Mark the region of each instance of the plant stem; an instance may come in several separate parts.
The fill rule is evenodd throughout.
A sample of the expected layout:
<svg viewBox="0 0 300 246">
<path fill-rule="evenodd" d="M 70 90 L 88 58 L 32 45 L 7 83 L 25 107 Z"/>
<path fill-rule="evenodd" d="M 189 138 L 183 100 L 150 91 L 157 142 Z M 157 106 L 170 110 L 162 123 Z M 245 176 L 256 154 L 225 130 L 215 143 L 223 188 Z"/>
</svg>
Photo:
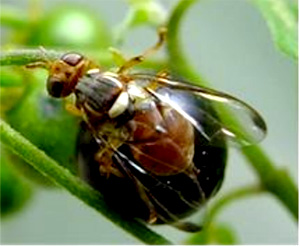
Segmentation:
<svg viewBox="0 0 300 246">
<path fill-rule="evenodd" d="M 0 64 L 1 66 L 20 65 L 25 65 L 36 62 L 40 61 L 53 60 L 57 59 L 64 53 L 52 50 L 47 50 L 45 54 L 42 49 L 24 49 L 22 50 L 18 50 L 3 52 L 1 52 L 0 57 Z"/>
<path fill-rule="evenodd" d="M 193 4 L 197 2 L 197 0 L 181 0 L 173 11 L 171 17 L 170 15 L 169 21 L 167 27 L 168 32 L 167 33 L 167 47 L 169 58 L 169 66 L 173 73 L 180 75 L 184 75 L 188 79 L 192 81 L 197 81 L 201 83 L 205 83 L 203 78 L 198 74 L 183 54 L 183 51 L 181 47 L 178 32 L 183 15 L 189 8 Z M 173 63 L 173 61 L 174 60 L 177 62 Z"/>
<path fill-rule="evenodd" d="M 51 61 L 58 59 L 64 54 L 69 51 L 46 50 L 38 49 L 22 49 L 20 50 L 6 51 L 0 53 L 0 66 L 4 66 L 19 65 L 19 66 L 46 60 Z M 100 62 L 100 66 L 114 66 L 112 56 L 109 52 L 98 51 L 92 50 L 83 50 L 82 53 L 85 54 L 93 60 Z M 139 65 L 139 66 L 147 68 L 157 69 L 161 69 L 161 67 L 165 67 L 167 63 L 165 60 L 159 59 L 152 59 L 147 60 Z"/>
<path fill-rule="evenodd" d="M 222 209 L 223 207 L 236 200 L 237 199 L 243 198 L 252 195 L 258 194 L 264 191 L 266 191 L 260 186 L 255 185 L 251 186 L 248 186 L 240 188 L 237 189 L 225 195 L 214 203 L 211 207 L 209 213 L 207 217 L 206 223 L 209 224 L 216 216 Z"/>
<path fill-rule="evenodd" d="M 267 190 L 277 197 L 286 207 L 292 214 L 298 222 L 298 191 L 297 187 L 287 172 L 284 170 L 276 168 L 276 165 L 272 161 L 263 151 L 259 146 L 251 146 L 246 148 L 241 149 L 241 151 L 259 177 L 261 183 L 264 187 Z"/>
<path fill-rule="evenodd" d="M 126 231 L 146 244 L 171 244 L 171 242 L 154 232 L 138 221 L 125 219 L 119 214 L 110 209 L 103 199 L 102 195 L 82 181 L 49 157 L 17 132 L 10 127 L 7 123 L 0 119 L 0 132 L 1 142 L 7 146 L 12 151 L 23 159 L 44 175 L 59 185 L 67 189 L 69 192 L 77 197 L 87 204 L 95 209 L 108 219 L 125 230 Z"/>
<path fill-rule="evenodd" d="M 241 150 L 248 162 L 259 176 L 261 183 L 265 189 L 277 197 L 290 212 L 297 221 L 298 219 L 298 190 L 291 178 L 286 172 L 277 169 L 275 164 L 273 163 L 259 146 L 253 146 L 241 149 Z M 173 11 L 168 23 L 168 40 L 167 47 L 170 59 L 170 65 L 173 70 L 188 79 L 193 81 L 202 86 L 207 86 L 208 83 L 189 65 L 181 47 L 179 38 L 180 24 L 184 14 L 192 4 L 196 3 L 198 0 L 181 0 Z"/>
</svg>

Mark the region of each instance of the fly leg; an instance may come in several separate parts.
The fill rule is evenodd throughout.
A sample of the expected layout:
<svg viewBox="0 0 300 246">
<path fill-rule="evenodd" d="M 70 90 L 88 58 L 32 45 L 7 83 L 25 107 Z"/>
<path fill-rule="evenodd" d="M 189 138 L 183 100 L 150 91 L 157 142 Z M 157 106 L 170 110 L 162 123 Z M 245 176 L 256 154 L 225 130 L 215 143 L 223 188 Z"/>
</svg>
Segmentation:
<svg viewBox="0 0 300 246">
<path fill-rule="evenodd" d="M 112 150 L 107 147 L 103 149 L 96 154 L 95 159 L 99 165 L 99 170 L 101 175 L 105 175 L 107 179 L 112 174 L 118 177 L 124 177 L 124 176 L 113 164 L 111 155 L 112 155 L 111 151 Z"/>
<path fill-rule="evenodd" d="M 67 111 L 73 115 L 81 117 L 85 116 L 84 115 L 83 111 L 77 108 L 74 104 L 69 101 L 65 101 L 65 108 Z"/>
<path fill-rule="evenodd" d="M 47 62 L 43 61 L 35 61 L 37 62 L 33 62 L 26 65 L 25 67 L 29 69 L 42 68 L 47 69 L 49 68 L 49 64 Z"/>
<path fill-rule="evenodd" d="M 153 90 L 155 91 L 159 85 L 159 84 L 155 78 L 157 78 L 157 77 L 165 79 L 168 79 L 169 75 L 169 73 L 167 69 L 164 69 L 162 70 L 156 74 L 156 75 L 154 79 L 150 81 L 149 85 L 147 86 L 146 90 Z"/>
<path fill-rule="evenodd" d="M 188 232 L 198 232 L 202 230 L 202 227 L 196 224 L 190 222 L 178 221 L 180 222 L 173 223 L 172 226 L 175 227 L 180 230 Z"/>
<path fill-rule="evenodd" d="M 142 184 L 137 180 L 136 180 L 135 184 L 140 197 L 146 205 L 149 210 L 149 216 L 146 223 L 153 224 L 157 221 L 158 217 L 157 213 L 153 204 L 150 200 L 148 195 L 147 195 L 145 190 Z"/>
<path fill-rule="evenodd" d="M 98 151 L 95 156 L 95 160 L 99 163 L 99 170 L 101 175 L 105 175 L 108 179 L 111 173 L 112 174 L 118 177 L 124 177 L 124 176 L 118 169 L 112 161 L 113 149 L 120 147 L 122 144 L 121 140 L 115 139 L 111 139 L 106 141 L 104 142 L 106 142 L 103 148 Z"/>
<path fill-rule="evenodd" d="M 117 72 L 117 73 L 121 75 L 125 75 L 128 70 L 134 66 L 144 61 L 145 59 L 145 58 L 154 53 L 162 46 L 166 39 L 166 36 L 167 30 L 165 27 L 161 27 L 158 31 L 158 35 L 159 37 L 157 43 L 153 46 L 146 50 L 143 54 L 133 57 L 125 62 L 119 69 Z"/>
</svg>

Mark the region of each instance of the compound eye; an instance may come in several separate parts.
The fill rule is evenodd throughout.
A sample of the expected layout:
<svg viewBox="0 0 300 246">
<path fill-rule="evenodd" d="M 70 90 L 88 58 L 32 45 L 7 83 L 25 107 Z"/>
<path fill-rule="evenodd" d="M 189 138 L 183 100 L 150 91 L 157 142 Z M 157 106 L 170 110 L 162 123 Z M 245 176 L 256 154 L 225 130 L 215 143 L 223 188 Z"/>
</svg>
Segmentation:
<svg viewBox="0 0 300 246">
<path fill-rule="evenodd" d="M 47 81 L 47 90 L 50 95 L 57 98 L 63 96 L 62 93 L 64 89 L 64 86 L 62 82 L 54 78 L 50 77 L 49 77 Z"/>
<path fill-rule="evenodd" d="M 75 66 L 79 64 L 83 59 L 83 56 L 79 54 L 75 53 L 68 53 L 64 55 L 60 59 L 66 63 L 71 66 Z"/>
</svg>

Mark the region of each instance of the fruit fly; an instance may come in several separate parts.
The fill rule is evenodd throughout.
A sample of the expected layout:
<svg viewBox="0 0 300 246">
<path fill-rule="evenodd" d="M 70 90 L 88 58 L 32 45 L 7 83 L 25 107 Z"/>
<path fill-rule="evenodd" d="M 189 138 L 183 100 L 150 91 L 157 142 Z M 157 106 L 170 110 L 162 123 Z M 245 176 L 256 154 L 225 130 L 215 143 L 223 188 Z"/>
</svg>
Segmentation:
<svg viewBox="0 0 300 246">
<path fill-rule="evenodd" d="M 76 98 L 72 111 L 83 118 L 82 129 L 78 142 L 78 158 L 82 175 L 95 187 L 103 193 L 110 204 L 127 216 L 139 218 L 151 224 L 170 224 L 185 231 L 198 231 L 200 227 L 182 220 L 190 214 L 196 211 L 219 190 L 223 179 L 226 161 L 227 145 L 232 144 L 242 146 L 258 143 L 265 136 L 266 126 L 261 116 L 252 107 L 240 100 L 227 94 L 210 89 L 196 86 L 172 79 L 165 72 L 154 75 L 130 72 L 131 68 L 140 63 L 163 44 L 167 32 L 163 28 L 159 33 L 159 39 L 157 43 L 141 55 L 128 60 L 115 72 L 104 71 L 85 57 L 77 53 L 66 53 L 58 60 L 46 63 L 50 74 L 47 81 L 47 90 L 51 97 L 63 98 L 73 94 Z"/>
</svg>

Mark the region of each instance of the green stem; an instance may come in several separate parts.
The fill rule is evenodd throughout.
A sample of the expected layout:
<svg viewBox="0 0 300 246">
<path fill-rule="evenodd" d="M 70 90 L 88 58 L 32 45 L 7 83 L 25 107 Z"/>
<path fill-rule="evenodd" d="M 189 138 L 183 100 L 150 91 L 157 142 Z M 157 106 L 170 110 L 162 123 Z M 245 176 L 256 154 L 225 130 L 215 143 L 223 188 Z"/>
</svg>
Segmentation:
<svg viewBox="0 0 300 246">
<path fill-rule="evenodd" d="M 224 207 L 230 203 L 239 199 L 249 196 L 258 194 L 264 191 L 264 189 L 260 186 L 255 185 L 257 186 L 249 186 L 240 188 L 229 193 L 225 195 L 214 203 L 210 208 L 210 209 L 206 222 L 208 224 L 212 221 L 213 221 L 216 216 L 222 209 Z"/>
<path fill-rule="evenodd" d="M 178 33 L 183 15 L 189 8 L 193 4 L 197 2 L 197 0 L 181 0 L 173 11 L 171 17 L 170 15 L 169 21 L 167 27 L 168 30 L 167 35 L 167 47 L 169 58 L 169 66 L 173 73 L 180 75 L 184 75 L 186 79 L 193 81 L 197 81 L 205 83 L 203 78 L 198 74 L 183 54 L 183 51 L 181 47 Z M 177 62 L 173 63 L 174 59 Z"/>
<path fill-rule="evenodd" d="M 298 222 L 298 190 L 292 179 L 286 171 L 287 170 L 278 169 L 274 163 L 264 152 L 259 146 L 251 146 L 246 148 L 241 149 L 241 151 L 259 177 L 261 183 L 264 187 L 267 190 L 277 197 L 286 207 L 292 214 Z"/>
<path fill-rule="evenodd" d="M 248 162 L 259 176 L 261 183 L 265 189 L 277 197 L 290 212 L 297 221 L 298 219 L 298 190 L 296 186 L 289 175 L 285 172 L 276 168 L 276 166 L 258 145 L 245 148 L 241 149 L 241 150 Z M 207 86 L 207 84 L 189 64 L 182 50 L 180 43 L 179 35 L 181 19 L 182 19 L 187 9 L 198 0 L 181 0 L 173 11 L 168 23 L 168 42 L 167 47 L 170 59 L 170 65 L 173 70 L 188 79 L 193 81 L 202 86 Z M 223 115 L 227 115 L 226 111 Z"/>
<path fill-rule="evenodd" d="M 57 59 L 64 53 L 56 51 L 52 50 L 47 50 L 46 54 L 42 49 L 41 49 L 25 49 L 21 50 L 15 50 L 11 51 L 3 52 L 0 53 L 0 64 L 1 66 L 20 65 L 25 65 L 36 62 L 40 61 L 53 60 Z"/>
<path fill-rule="evenodd" d="M 125 219 L 119 214 L 110 209 L 103 199 L 100 193 L 89 186 L 60 165 L 36 147 L 21 135 L 10 127 L 7 123 L 0 119 L 0 132 L 1 142 L 7 146 L 12 151 L 23 159 L 44 175 L 59 185 L 67 189 L 68 191 L 99 212 L 105 217 L 138 239 L 147 244 L 171 244 L 171 242 L 154 232 L 138 221 Z"/>
<path fill-rule="evenodd" d="M 26 65 L 28 64 L 46 60 L 51 61 L 58 59 L 64 54 L 69 51 L 46 50 L 38 49 L 22 49 L 20 50 L 16 50 L 1 52 L 0 55 L 0 66 L 22 65 Z M 112 55 L 108 52 L 99 51 L 91 50 L 82 50 L 82 54 L 84 54 L 93 60 L 98 61 L 100 66 L 106 66 L 110 67 L 116 65 L 113 64 Z M 161 67 L 165 67 L 167 63 L 165 60 L 159 59 L 149 59 L 139 65 L 142 67 L 156 69 L 161 69 Z"/>
</svg>

